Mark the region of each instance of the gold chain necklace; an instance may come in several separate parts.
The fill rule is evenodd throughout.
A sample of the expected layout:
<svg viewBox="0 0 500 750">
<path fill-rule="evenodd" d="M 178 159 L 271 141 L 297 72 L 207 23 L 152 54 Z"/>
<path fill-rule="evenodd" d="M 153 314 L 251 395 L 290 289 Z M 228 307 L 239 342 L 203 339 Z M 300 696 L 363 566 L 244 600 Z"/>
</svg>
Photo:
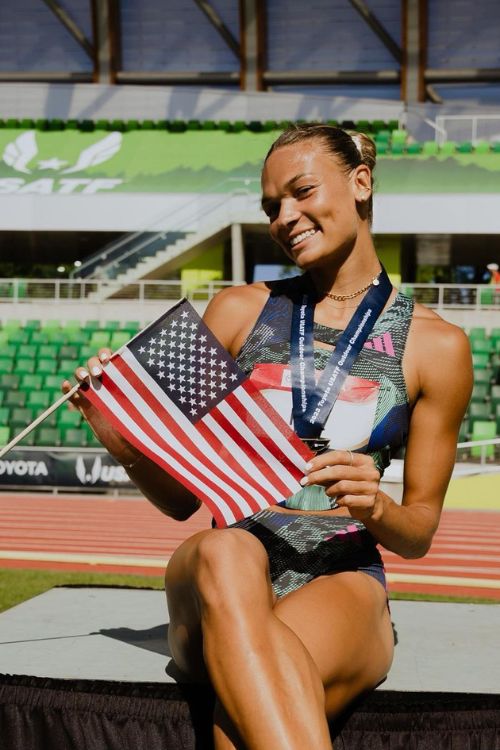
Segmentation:
<svg viewBox="0 0 500 750">
<path fill-rule="evenodd" d="M 340 295 L 335 294 L 327 292 L 325 294 L 327 298 L 340 302 L 352 299 L 358 296 L 369 289 L 372 285 L 374 286 L 378 286 L 380 282 L 379 281 L 378 276 L 375 276 L 367 285 L 356 291 L 350 294 Z"/>
</svg>

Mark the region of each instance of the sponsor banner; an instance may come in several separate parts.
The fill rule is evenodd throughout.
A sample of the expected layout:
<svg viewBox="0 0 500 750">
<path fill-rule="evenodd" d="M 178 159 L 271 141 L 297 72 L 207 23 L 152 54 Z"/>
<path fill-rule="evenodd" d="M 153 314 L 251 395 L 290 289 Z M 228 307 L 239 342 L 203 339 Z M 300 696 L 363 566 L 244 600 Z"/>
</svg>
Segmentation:
<svg viewBox="0 0 500 750">
<path fill-rule="evenodd" d="M 265 154 L 280 131 L 227 133 L 221 130 L 175 133 L 165 131 L 95 132 L 1 129 L 0 134 L 0 194 L 31 195 L 90 195 L 112 193 L 229 193 L 239 189 L 256 193 L 260 191 L 260 172 Z M 377 192 L 382 194 L 447 193 L 500 193 L 500 153 L 473 153 L 379 155 L 377 165 Z"/>
<path fill-rule="evenodd" d="M 0 486 L 44 487 L 99 488 L 130 488 L 134 486 L 122 466 L 106 453 L 70 451 L 71 452 L 45 451 L 13 450 L 4 458 L 0 460 Z"/>
</svg>

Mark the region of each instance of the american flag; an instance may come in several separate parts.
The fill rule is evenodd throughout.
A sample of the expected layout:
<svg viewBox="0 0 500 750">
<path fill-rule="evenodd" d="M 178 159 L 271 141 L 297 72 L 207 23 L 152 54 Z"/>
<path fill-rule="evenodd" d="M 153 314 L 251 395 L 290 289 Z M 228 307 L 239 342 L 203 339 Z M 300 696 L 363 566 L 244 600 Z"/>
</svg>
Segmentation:
<svg viewBox="0 0 500 750">
<path fill-rule="evenodd" d="M 299 479 L 304 475 L 305 464 L 312 455 L 283 419 L 276 413 L 210 331 L 187 300 L 183 300 L 142 331 L 111 357 L 100 379 L 93 378 L 85 395 L 126 439 L 206 503 L 220 528 L 285 499 L 300 489 Z"/>
</svg>

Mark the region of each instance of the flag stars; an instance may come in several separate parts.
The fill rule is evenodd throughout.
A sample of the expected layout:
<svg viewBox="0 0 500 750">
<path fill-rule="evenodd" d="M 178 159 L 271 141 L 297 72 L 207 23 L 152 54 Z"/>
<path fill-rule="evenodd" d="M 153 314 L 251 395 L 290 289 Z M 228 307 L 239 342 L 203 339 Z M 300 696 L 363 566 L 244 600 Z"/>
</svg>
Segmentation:
<svg viewBox="0 0 500 750">
<path fill-rule="evenodd" d="M 153 366 L 155 364 L 155 360 L 152 358 L 150 358 L 147 362 L 147 363 L 149 366 Z"/>
<path fill-rule="evenodd" d="M 142 345 L 139 349 L 139 354 L 142 354 L 146 352 L 146 348 L 143 346 Z"/>
<path fill-rule="evenodd" d="M 230 380 L 234 382 L 235 381 L 236 381 L 238 376 L 237 375 L 236 373 L 232 373 L 230 376 Z"/>
<path fill-rule="evenodd" d="M 160 370 L 158 373 L 158 377 L 160 380 L 164 379 L 165 375 L 164 371 Z"/>
</svg>

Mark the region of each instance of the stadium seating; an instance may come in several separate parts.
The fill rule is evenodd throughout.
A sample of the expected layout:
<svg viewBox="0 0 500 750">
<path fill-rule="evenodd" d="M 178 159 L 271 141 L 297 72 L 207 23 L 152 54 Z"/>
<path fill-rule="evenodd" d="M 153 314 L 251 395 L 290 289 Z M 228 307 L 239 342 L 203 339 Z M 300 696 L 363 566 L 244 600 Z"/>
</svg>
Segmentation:
<svg viewBox="0 0 500 750">
<path fill-rule="evenodd" d="M 477 326 L 470 328 L 467 332 L 471 347 L 473 366 L 474 382 L 472 394 L 465 418 L 460 429 L 459 442 L 482 440 L 487 440 L 500 436 L 500 358 L 496 348 L 500 339 L 500 329 L 494 328 L 489 331 L 483 327 Z M 496 448 L 492 445 L 482 448 L 471 448 L 469 452 L 465 451 L 465 457 L 477 459 L 483 456 L 489 459 L 494 458 Z"/>
<path fill-rule="evenodd" d="M 140 330 L 140 321 L 127 321 L 122 324 L 115 320 L 101 324 L 99 320 L 61 322 L 54 320 L 42 322 L 31 320 L 24 324 L 19 320 L 6 320 L 0 327 L 0 446 L 6 443 L 60 397 L 62 380 L 72 380 L 75 368 L 97 353 L 98 348 L 109 346 L 115 351 Z M 100 443 L 82 419 L 79 411 L 71 411 L 63 405 L 22 441 L 23 445 L 86 447 L 98 447 Z"/>
</svg>

